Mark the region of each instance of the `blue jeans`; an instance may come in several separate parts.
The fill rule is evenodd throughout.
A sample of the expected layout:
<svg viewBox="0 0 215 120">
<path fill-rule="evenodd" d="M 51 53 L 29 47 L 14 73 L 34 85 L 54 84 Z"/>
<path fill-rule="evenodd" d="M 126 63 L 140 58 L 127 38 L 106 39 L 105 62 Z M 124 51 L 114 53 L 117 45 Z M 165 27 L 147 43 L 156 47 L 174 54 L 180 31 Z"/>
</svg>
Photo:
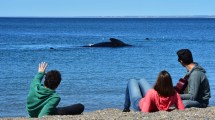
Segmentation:
<svg viewBox="0 0 215 120">
<path fill-rule="evenodd" d="M 140 111 L 139 105 L 140 99 L 144 97 L 147 91 L 152 88 L 150 84 L 144 79 L 137 80 L 133 79 L 129 80 L 129 81 L 126 88 L 125 99 L 124 107 L 125 109 L 129 109 L 131 104 L 133 108 L 136 111 Z"/>
<path fill-rule="evenodd" d="M 183 105 L 184 103 L 185 108 L 195 107 L 199 108 L 203 108 L 207 107 L 207 105 L 199 102 L 198 101 L 188 100 L 183 100 Z"/>
</svg>

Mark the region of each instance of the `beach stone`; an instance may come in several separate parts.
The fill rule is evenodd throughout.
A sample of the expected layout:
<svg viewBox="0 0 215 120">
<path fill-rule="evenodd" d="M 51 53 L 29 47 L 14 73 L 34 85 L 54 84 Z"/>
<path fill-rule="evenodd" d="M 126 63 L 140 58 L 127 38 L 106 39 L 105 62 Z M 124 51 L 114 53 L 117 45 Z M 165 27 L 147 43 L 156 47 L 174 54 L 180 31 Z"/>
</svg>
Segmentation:
<svg viewBox="0 0 215 120">
<path fill-rule="evenodd" d="M 208 107 L 206 108 L 188 108 L 183 111 L 174 110 L 170 112 L 162 111 L 150 113 L 134 112 L 132 109 L 131 112 L 122 112 L 122 110 L 112 108 L 90 112 L 84 112 L 83 114 L 79 115 L 67 115 L 59 116 L 61 115 L 48 116 L 41 118 L 38 119 L 45 120 L 214 120 L 215 118 L 215 107 Z M 10 118 L 0 118 L 0 120 L 27 120 L 30 118 L 24 117 L 14 117 Z"/>
</svg>

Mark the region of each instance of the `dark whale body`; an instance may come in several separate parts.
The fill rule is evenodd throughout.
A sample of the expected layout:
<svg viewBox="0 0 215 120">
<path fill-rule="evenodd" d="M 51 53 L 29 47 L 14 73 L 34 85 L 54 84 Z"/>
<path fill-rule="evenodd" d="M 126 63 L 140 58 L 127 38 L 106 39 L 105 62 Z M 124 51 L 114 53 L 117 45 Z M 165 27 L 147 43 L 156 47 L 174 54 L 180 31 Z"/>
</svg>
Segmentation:
<svg viewBox="0 0 215 120">
<path fill-rule="evenodd" d="M 132 46 L 132 45 L 127 44 L 119 40 L 114 38 L 110 38 L 110 40 L 109 38 L 110 42 L 103 42 L 94 44 L 90 44 L 86 46 L 82 46 L 85 47 L 119 47 Z"/>
</svg>

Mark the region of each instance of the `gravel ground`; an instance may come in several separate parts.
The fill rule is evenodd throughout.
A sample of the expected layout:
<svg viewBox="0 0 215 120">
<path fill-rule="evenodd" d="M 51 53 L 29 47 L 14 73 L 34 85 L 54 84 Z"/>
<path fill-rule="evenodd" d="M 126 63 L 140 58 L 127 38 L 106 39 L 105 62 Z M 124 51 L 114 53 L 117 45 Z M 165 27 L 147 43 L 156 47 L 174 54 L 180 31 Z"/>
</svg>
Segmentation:
<svg viewBox="0 0 215 120">
<path fill-rule="evenodd" d="M 102 120 L 173 120 L 171 119 L 178 120 L 215 120 L 215 107 L 208 107 L 206 108 L 190 108 L 183 111 L 173 110 L 175 111 L 170 112 L 162 111 L 151 113 L 145 113 L 130 111 L 132 112 L 122 112 L 122 110 L 109 108 L 111 109 L 98 110 L 93 112 L 85 112 L 81 115 L 73 115 L 75 116 L 69 115 L 61 116 L 57 115 L 53 116 L 47 116 L 39 119 L 50 120 L 99 120 L 97 119 Z M 0 118 L 0 120 L 26 120 L 30 118 L 25 117 L 14 117 L 12 118 Z"/>
</svg>

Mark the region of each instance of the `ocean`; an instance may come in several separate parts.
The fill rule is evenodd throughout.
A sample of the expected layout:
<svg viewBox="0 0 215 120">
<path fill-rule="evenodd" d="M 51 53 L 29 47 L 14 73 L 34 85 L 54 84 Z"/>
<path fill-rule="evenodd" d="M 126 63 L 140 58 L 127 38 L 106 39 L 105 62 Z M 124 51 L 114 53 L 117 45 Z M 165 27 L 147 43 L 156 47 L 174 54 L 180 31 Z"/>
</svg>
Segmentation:
<svg viewBox="0 0 215 120">
<path fill-rule="evenodd" d="M 59 106 L 65 106 L 77 103 L 81 103 L 85 105 L 85 112 L 109 108 L 114 108 L 123 109 L 125 88 L 129 79 L 137 79 L 146 78 L 153 86 L 158 74 L 162 70 L 166 70 L 171 74 L 174 86 L 179 79 L 185 75 L 186 69 L 178 62 L 176 53 L 179 49 L 186 48 L 190 49 L 193 53 L 194 61 L 198 63 L 205 68 L 210 83 L 211 93 L 210 106 L 215 106 L 215 82 L 213 82 L 215 77 L 215 33 L 215 19 L 211 18 L 0 18 L 0 92 L 0 117 L 28 116 L 26 109 L 26 98 L 29 91 L 30 84 L 38 70 L 38 64 L 43 61 L 48 63 L 47 71 L 54 69 L 59 70 L 62 75 L 62 82 L 56 91 L 60 94 L 61 100 Z M 109 38 L 116 38 L 134 46 L 130 47 L 108 48 L 99 48 L 81 47 L 92 43 L 105 42 L 109 41 Z"/>
</svg>

